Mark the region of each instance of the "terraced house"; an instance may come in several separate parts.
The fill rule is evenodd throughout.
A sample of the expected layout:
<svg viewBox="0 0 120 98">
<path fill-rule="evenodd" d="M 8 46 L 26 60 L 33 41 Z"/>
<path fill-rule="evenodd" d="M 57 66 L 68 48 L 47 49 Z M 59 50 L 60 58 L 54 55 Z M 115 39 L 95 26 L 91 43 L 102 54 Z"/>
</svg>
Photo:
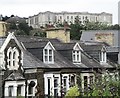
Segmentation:
<svg viewBox="0 0 120 98">
<path fill-rule="evenodd" d="M 64 43 L 59 40 L 55 38 L 51 39 L 49 38 L 45 38 L 26 36 L 15 36 L 14 33 L 9 33 L 9 34 L 6 38 L 5 36 L 0 38 L 0 57 L 1 79 L 2 81 L 0 82 L 1 88 L 0 97 L 3 96 L 7 96 L 11 97 L 16 96 L 24 96 L 28 97 L 37 96 L 64 96 L 68 89 L 76 84 L 80 84 L 82 89 L 86 88 L 87 84 L 90 84 L 95 79 L 93 71 L 99 73 L 100 71 L 103 72 L 107 70 L 111 71 L 111 73 L 116 69 L 117 65 L 113 62 L 111 63 L 108 59 L 106 53 L 106 48 L 105 44 L 101 43 L 102 44 L 91 44 L 80 42 L 76 42 Z M 81 76 L 80 79 L 76 76 Z M 83 84 L 80 83 L 83 82 Z"/>
</svg>

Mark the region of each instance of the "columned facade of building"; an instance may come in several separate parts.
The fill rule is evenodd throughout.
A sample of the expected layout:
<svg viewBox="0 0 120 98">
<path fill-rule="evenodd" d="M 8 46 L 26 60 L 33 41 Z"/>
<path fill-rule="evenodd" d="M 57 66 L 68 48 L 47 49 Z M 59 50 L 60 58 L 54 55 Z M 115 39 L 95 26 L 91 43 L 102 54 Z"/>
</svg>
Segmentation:
<svg viewBox="0 0 120 98">
<path fill-rule="evenodd" d="M 101 13 L 96 13 L 80 12 L 58 12 L 60 13 L 47 11 L 45 12 L 40 12 L 39 14 L 32 16 L 29 17 L 27 21 L 28 21 L 28 25 L 33 27 L 34 28 L 40 28 L 41 26 L 45 26 L 46 24 L 50 24 L 54 25 L 58 23 L 61 23 L 62 24 L 66 21 L 68 24 L 73 23 L 74 23 L 74 22 L 77 16 L 81 22 L 81 23 L 85 24 L 83 23 L 87 20 L 91 22 L 100 22 L 110 24 L 112 24 L 112 14 L 103 12 Z"/>
</svg>

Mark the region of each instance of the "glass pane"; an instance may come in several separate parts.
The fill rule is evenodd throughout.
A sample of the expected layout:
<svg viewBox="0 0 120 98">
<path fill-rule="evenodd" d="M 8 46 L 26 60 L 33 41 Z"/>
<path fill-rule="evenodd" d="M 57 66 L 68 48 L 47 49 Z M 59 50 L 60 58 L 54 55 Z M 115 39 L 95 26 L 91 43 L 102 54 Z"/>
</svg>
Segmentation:
<svg viewBox="0 0 120 98">
<path fill-rule="evenodd" d="M 77 60 L 79 63 L 79 53 L 77 56 Z"/>
<path fill-rule="evenodd" d="M 58 96 L 58 89 L 54 89 L 54 96 Z"/>
<path fill-rule="evenodd" d="M 17 96 L 21 96 L 21 89 L 22 85 L 18 85 L 17 90 Z"/>
<path fill-rule="evenodd" d="M 52 55 L 52 50 L 49 50 L 49 55 Z"/>
<path fill-rule="evenodd" d="M 75 61 L 75 54 L 73 54 L 73 61 Z"/>
<path fill-rule="evenodd" d="M 90 76 L 90 84 L 93 84 L 93 76 Z"/>
<path fill-rule="evenodd" d="M 77 51 L 77 54 L 79 54 L 79 51 Z"/>
<path fill-rule="evenodd" d="M 51 90 L 50 83 L 50 77 L 48 80 L 48 94 L 49 96 L 51 91 L 50 88 Z"/>
<path fill-rule="evenodd" d="M 45 57 L 45 61 L 48 61 L 48 57 L 46 55 Z"/>
<path fill-rule="evenodd" d="M 28 89 L 28 94 L 33 94 L 33 87 L 29 86 Z"/>
<path fill-rule="evenodd" d="M 8 96 L 11 97 L 12 97 L 13 91 L 13 86 L 9 86 L 8 89 Z"/>
<path fill-rule="evenodd" d="M 84 76 L 84 88 L 88 87 L 87 86 L 87 76 Z"/>
<path fill-rule="evenodd" d="M 64 86 L 66 86 L 66 78 L 64 78 L 63 81 Z"/>
<path fill-rule="evenodd" d="M 52 59 L 52 56 L 49 56 L 49 60 L 51 63 Z"/>
<path fill-rule="evenodd" d="M 43 50 L 45 51 L 45 55 L 47 55 L 47 49 Z"/>
<path fill-rule="evenodd" d="M 55 78 L 54 81 L 54 87 L 58 87 L 58 78 Z"/>
<path fill-rule="evenodd" d="M 75 77 L 73 76 L 71 76 L 71 86 L 74 86 L 75 84 Z"/>
</svg>

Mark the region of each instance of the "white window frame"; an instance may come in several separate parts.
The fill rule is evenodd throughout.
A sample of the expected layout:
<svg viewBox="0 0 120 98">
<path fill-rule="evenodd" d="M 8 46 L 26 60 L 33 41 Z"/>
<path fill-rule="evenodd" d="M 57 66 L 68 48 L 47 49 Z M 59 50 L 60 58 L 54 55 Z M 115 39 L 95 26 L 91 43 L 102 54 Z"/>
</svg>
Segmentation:
<svg viewBox="0 0 120 98">
<path fill-rule="evenodd" d="M 8 97 L 13 97 L 13 90 L 14 92 L 13 88 L 14 89 L 12 85 L 11 84 L 8 88 Z"/>
<path fill-rule="evenodd" d="M 73 50 L 72 52 L 72 56 L 73 62 L 74 64 L 79 63 L 80 65 L 81 61 L 81 51 L 79 50 Z"/>
<path fill-rule="evenodd" d="M 35 92 L 37 91 L 36 87 L 37 85 L 37 79 L 30 79 L 32 80 L 27 80 L 28 85 L 31 81 L 34 81 L 35 82 L 35 86 L 33 88 L 32 86 L 32 91 L 30 95 L 29 92 L 29 84 L 27 87 L 27 96 L 35 96 Z"/>
<path fill-rule="evenodd" d="M 106 51 L 101 51 L 100 55 L 100 57 L 101 55 L 100 60 L 101 65 L 102 63 L 106 63 L 107 61 Z"/>
<path fill-rule="evenodd" d="M 16 94 L 18 93 L 17 90 L 18 85 L 21 85 L 21 96 L 25 96 L 25 81 L 6 81 L 5 84 L 5 88 L 4 86 L 5 90 L 4 88 L 4 94 L 5 96 L 9 96 L 9 87 L 12 87 L 12 97 L 11 98 L 18 95 Z"/>
<path fill-rule="evenodd" d="M 84 76 L 88 77 L 87 78 L 87 85 L 88 85 L 92 82 L 94 83 L 95 77 L 93 73 L 81 73 L 81 77 L 82 83 L 81 82 L 82 86 L 82 90 L 83 89 L 85 88 L 84 83 Z M 91 80 L 90 76 L 91 77 L 93 77 L 92 81 Z"/>
<path fill-rule="evenodd" d="M 8 65 L 6 66 L 10 69 L 8 70 L 17 70 L 19 66 L 18 61 L 19 63 L 19 57 L 18 59 L 19 55 L 19 52 L 17 48 L 15 46 L 14 48 L 10 47 L 7 51 L 7 59 L 8 57 L 7 61 Z"/>
<path fill-rule="evenodd" d="M 48 42 L 48 43 L 43 50 L 43 62 L 47 64 L 53 64 L 54 62 L 54 50 L 55 50 L 53 46 L 52 46 L 50 42 Z M 51 54 L 50 52 L 51 50 Z"/>
</svg>

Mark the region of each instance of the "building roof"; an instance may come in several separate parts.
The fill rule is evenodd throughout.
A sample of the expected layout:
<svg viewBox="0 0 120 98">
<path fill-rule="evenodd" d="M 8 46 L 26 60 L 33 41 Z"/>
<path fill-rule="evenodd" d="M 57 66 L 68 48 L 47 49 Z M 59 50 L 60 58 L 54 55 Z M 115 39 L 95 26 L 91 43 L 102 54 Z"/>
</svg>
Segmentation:
<svg viewBox="0 0 120 98">
<path fill-rule="evenodd" d="M 28 51 L 24 51 L 23 54 L 24 54 L 23 59 L 23 68 L 27 69 L 36 68 L 48 68 L 48 66 L 44 64 L 44 63 L 34 56 L 29 52 Z"/>
<path fill-rule="evenodd" d="M 74 47 L 76 43 L 57 43 L 52 45 L 54 46 L 56 50 L 73 50 L 73 46 Z"/>
<path fill-rule="evenodd" d="M 21 80 L 25 80 L 25 79 L 21 73 L 17 71 L 13 71 L 5 80 L 6 81 L 14 81 Z"/>
</svg>

